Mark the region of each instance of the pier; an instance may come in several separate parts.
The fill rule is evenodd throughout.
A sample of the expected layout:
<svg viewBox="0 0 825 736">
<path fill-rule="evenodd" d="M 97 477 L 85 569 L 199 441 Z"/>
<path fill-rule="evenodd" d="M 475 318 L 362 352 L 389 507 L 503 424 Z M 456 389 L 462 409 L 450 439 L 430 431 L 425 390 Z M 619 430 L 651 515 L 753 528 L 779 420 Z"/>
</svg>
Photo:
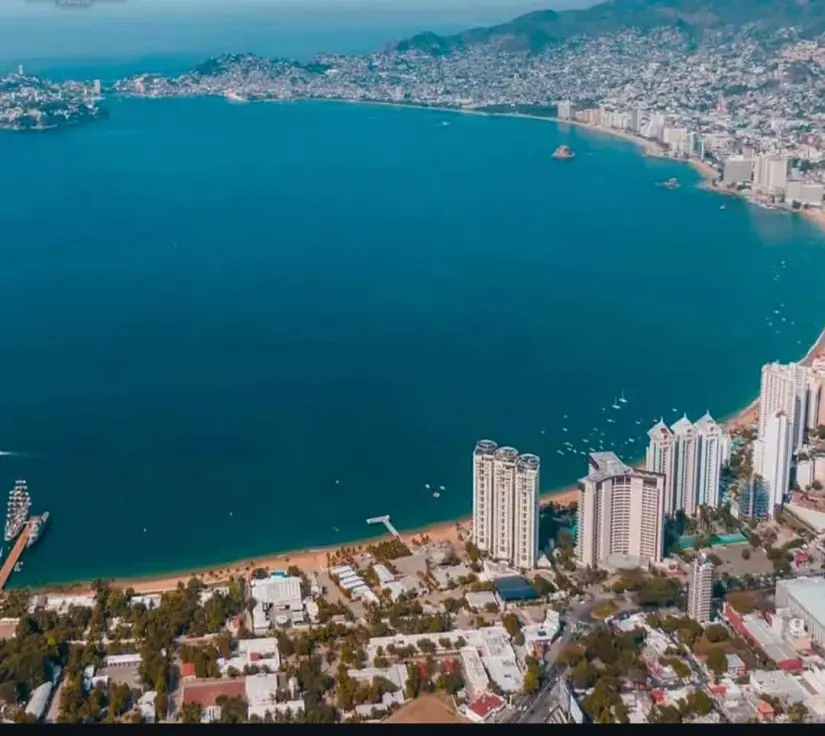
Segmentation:
<svg viewBox="0 0 825 736">
<path fill-rule="evenodd" d="M 16 565 L 20 559 L 26 547 L 32 528 L 33 522 L 29 521 L 24 526 L 0 569 L 0 590 L 4 589 Z"/>
<path fill-rule="evenodd" d="M 390 534 L 399 539 L 402 537 L 390 521 L 390 515 L 384 515 L 382 516 L 374 517 L 366 519 L 366 524 L 382 524 L 386 527 Z"/>
</svg>

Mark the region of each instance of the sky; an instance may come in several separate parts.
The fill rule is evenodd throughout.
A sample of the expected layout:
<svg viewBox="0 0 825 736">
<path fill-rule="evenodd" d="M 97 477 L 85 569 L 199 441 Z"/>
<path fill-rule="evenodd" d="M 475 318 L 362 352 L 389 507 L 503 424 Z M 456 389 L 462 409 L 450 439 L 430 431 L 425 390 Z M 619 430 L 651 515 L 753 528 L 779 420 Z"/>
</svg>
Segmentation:
<svg viewBox="0 0 825 736">
<path fill-rule="evenodd" d="M 0 74 L 8 64 L 40 59 L 60 60 L 163 55 L 206 55 L 234 51 L 251 51 L 268 55 L 303 56 L 321 52 L 353 52 L 373 50 L 390 41 L 421 31 L 454 32 L 464 28 L 505 21 L 522 13 L 545 8 L 584 7 L 594 0 L 0 0 Z M 62 2 L 88 2 L 87 6 L 58 4 Z"/>
</svg>

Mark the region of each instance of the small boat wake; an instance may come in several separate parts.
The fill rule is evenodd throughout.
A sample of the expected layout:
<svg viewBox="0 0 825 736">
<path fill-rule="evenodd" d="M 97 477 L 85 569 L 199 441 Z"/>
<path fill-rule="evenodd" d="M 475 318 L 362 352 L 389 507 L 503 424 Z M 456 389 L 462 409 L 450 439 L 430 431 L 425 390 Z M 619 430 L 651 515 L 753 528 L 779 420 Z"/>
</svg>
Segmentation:
<svg viewBox="0 0 825 736">
<path fill-rule="evenodd" d="M 0 450 L 0 457 L 4 456 L 19 457 L 26 457 L 29 455 L 26 453 L 19 452 L 15 451 Z"/>
</svg>

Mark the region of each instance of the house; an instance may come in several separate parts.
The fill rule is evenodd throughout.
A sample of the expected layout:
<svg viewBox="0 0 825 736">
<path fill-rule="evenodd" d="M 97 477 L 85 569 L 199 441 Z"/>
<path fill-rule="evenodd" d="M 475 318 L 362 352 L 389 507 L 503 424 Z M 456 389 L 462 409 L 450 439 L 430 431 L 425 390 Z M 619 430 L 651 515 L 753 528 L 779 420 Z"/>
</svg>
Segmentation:
<svg viewBox="0 0 825 736">
<path fill-rule="evenodd" d="M 726 654 L 727 666 L 727 674 L 732 677 L 741 677 L 747 675 L 748 672 L 747 667 L 741 657 L 734 653 L 735 654 Z"/>
<path fill-rule="evenodd" d="M 468 592 L 465 596 L 465 600 L 470 609 L 474 611 L 483 611 L 488 606 L 493 606 L 498 610 L 498 602 L 494 593 L 487 591 L 483 591 L 481 592 Z"/>
<path fill-rule="evenodd" d="M 506 704 L 504 698 L 492 693 L 487 693 L 469 703 L 465 712 L 468 718 L 477 723 L 483 723 L 502 710 L 503 710 Z"/>
</svg>

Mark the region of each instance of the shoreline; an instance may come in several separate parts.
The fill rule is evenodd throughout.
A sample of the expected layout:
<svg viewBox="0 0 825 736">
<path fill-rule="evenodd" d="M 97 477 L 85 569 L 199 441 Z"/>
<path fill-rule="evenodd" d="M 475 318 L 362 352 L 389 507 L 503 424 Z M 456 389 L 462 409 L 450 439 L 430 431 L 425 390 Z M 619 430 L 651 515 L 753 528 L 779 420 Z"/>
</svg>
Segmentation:
<svg viewBox="0 0 825 736">
<path fill-rule="evenodd" d="M 319 547 L 306 548 L 163 572 L 148 573 L 144 575 L 110 579 L 112 585 L 120 589 L 133 588 L 136 593 L 156 593 L 171 590 L 195 577 L 207 584 L 222 583 L 234 576 L 247 575 L 257 567 L 276 569 L 295 565 L 307 572 L 316 572 L 327 568 L 327 555 L 343 547 L 362 547 L 390 538 L 388 533 L 364 536 L 352 541 Z M 363 100 L 339 100 L 319 99 L 314 101 L 340 102 L 431 110 L 435 112 L 529 119 L 579 127 L 590 131 L 623 139 L 642 149 L 643 154 L 688 164 L 703 175 L 706 188 L 717 193 L 742 196 L 737 192 L 728 191 L 713 185 L 713 179 L 719 176 L 719 172 L 708 163 L 694 158 L 685 159 L 668 156 L 658 143 L 627 132 L 581 122 L 515 112 L 490 112 L 476 109 L 443 107 Z M 408 545 L 414 537 L 429 536 L 431 541 L 457 542 L 460 534 L 468 534 L 471 515 L 464 515 L 456 519 L 434 522 L 415 529 L 400 532 L 401 537 Z M 719 422 L 727 431 L 755 423 L 758 408 L 758 398 Z M 551 503 L 570 506 L 577 498 L 577 484 L 568 484 L 540 494 L 540 506 L 545 507 Z M 60 583 L 48 583 L 32 588 L 41 592 L 81 593 L 90 591 L 90 579 Z M 825 348 L 825 330 L 824 329 L 800 362 L 806 363 Z M 800 214 L 809 218 L 825 230 L 825 214 L 821 211 L 799 210 Z M 637 467 L 644 462 L 640 460 L 627 464 Z M 292 100 L 269 100 L 269 102 L 288 102 Z"/>
</svg>

